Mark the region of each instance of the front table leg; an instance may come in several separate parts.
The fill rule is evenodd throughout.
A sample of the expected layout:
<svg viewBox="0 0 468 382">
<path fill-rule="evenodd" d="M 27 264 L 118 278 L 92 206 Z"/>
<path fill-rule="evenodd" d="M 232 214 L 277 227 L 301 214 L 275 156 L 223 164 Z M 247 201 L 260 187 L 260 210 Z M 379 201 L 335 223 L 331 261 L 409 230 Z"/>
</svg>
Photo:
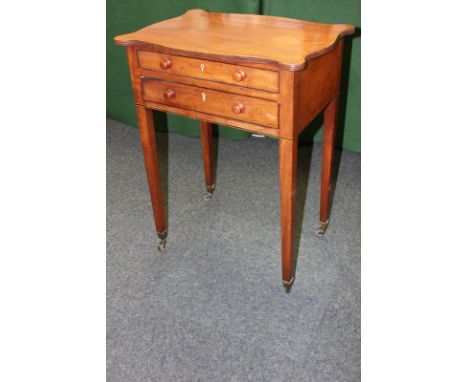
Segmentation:
<svg viewBox="0 0 468 382">
<path fill-rule="evenodd" d="M 282 233 L 281 237 L 282 247 L 282 280 L 286 293 L 289 293 L 295 278 L 294 245 L 294 224 L 295 206 L 296 184 L 297 150 L 297 141 L 288 139 L 279 138 L 279 154 L 280 192 L 281 227 Z"/>
<path fill-rule="evenodd" d="M 214 156 L 213 147 L 212 124 L 204 121 L 200 121 L 201 140 L 203 156 L 205 177 L 206 191 L 204 197 L 205 201 L 209 201 L 211 198 L 215 188 L 214 171 L 213 154 Z"/>
<path fill-rule="evenodd" d="M 160 240 L 157 247 L 160 251 L 164 249 L 167 235 L 167 224 L 165 216 L 164 203 L 163 197 L 161 189 L 156 140 L 152 110 L 140 105 L 136 105 L 137 115 L 140 134 L 140 137 L 145 164 L 152 205 L 157 234 Z"/>
<path fill-rule="evenodd" d="M 324 112 L 324 126 L 322 150 L 322 175 L 321 184 L 320 207 L 320 225 L 316 232 L 317 236 L 323 236 L 329 222 L 330 206 L 331 182 L 333 162 L 336 131 L 336 126 L 338 103 L 338 96 L 336 96 L 326 108 Z"/>
</svg>

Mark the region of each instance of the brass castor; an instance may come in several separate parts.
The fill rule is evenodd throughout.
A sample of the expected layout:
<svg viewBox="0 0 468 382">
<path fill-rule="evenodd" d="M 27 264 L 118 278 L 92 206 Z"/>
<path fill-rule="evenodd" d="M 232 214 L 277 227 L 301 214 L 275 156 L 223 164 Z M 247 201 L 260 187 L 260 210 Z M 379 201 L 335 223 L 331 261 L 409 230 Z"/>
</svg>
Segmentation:
<svg viewBox="0 0 468 382">
<path fill-rule="evenodd" d="M 157 246 L 157 250 L 160 251 L 164 251 L 166 243 L 166 239 L 160 239 L 160 240 Z"/>
<path fill-rule="evenodd" d="M 215 188 L 215 184 L 211 185 L 213 186 L 207 186 L 206 188 L 206 192 L 204 194 L 204 200 L 207 201 L 211 200 Z"/>
<path fill-rule="evenodd" d="M 326 231 L 329 221 L 328 219 L 326 222 L 320 222 L 320 226 L 317 228 L 315 232 L 317 236 L 324 236 L 325 231 Z"/>
<path fill-rule="evenodd" d="M 157 234 L 160 240 L 159 241 L 157 245 L 157 250 L 160 251 L 164 251 L 166 244 L 167 232 L 167 228 L 165 231 L 161 233 L 157 232 Z"/>
<path fill-rule="evenodd" d="M 282 282 L 283 284 L 284 290 L 285 288 L 285 293 L 290 293 L 291 289 L 295 279 L 295 277 L 294 277 L 288 282 L 284 281 Z"/>
<path fill-rule="evenodd" d="M 210 192 L 206 191 L 204 194 L 204 200 L 207 201 L 211 200 L 213 194 Z"/>
</svg>

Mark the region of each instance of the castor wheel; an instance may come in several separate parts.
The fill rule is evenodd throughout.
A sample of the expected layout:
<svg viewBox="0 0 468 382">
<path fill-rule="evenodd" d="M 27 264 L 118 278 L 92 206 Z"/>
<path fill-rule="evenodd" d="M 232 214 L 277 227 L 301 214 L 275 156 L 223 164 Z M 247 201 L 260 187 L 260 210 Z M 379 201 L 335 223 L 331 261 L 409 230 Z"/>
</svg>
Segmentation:
<svg viewBox="0 0 468 382">
<path fill-rule="evenodd" d="M 164 251 L 166 243 L 166 239 L 160 239 L 160 240 L 157 246 L 157 250 L 160 251 Z"/>
<path fill-rule="evenodd" d="M 167 228 L 165 231 L 161 232 L 157 232 L 157 234 L 160 240 L 159 241 L 157 245 L 157 250 L 160 251 L 164 251 L 166 244 L 167 232 L 168 234 Z"/>
<path fill-rule="evenodd" d="M 324 222 L 320 222 L 320 226 L 317 228 L 315 232 L 317 236 L 324 236 L 324 234 L 327 228 L 329 222 L 327 219 L 327 222 L 323 223 Z"/>
<path fill-rule="evenodd" d="M 285 293 L 290 293 L 291 289 L 295 279 L 295 277 L 293 277 L 289 282 L 283 281 L 282 283 L 285 290 Z"/>
<path fill-rule="evenodd" d="M 204 194 L 204 200 L 206 201 L 210 201 L 212 199 L 213 193 L 215 189 L 215 184 L 206 187 L 206 190 Z"/>
</svg>

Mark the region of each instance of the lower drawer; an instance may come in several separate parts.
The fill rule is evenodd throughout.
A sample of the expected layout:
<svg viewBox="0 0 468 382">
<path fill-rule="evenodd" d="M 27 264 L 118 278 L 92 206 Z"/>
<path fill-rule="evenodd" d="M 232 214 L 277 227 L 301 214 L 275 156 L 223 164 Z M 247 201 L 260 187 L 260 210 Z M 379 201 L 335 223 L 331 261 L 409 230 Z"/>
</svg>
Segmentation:
<svg viewBox="0 0 468 382">
<path fill-rule="evenodd" d="M 154 102 L 179 107 L 181 108 L 238 120 L 273 128 L 278 128 L 278 104 L 272 101 L 208 89 L 174 83 L 151 78 L 142 78 L 141 82 L 142 94 L 144 101 Z"/>
</svg>

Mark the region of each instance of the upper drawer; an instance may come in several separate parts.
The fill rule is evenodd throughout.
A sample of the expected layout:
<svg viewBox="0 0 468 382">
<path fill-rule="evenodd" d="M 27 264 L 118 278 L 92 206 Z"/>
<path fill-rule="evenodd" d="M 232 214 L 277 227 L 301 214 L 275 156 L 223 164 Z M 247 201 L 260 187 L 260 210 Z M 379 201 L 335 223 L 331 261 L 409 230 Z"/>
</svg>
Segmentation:
<svg viewBox="0 0 468 382">
<path fill-rule="evenodd" d="M 139 66 L 143 69 L 161 71 L 213 81 L 221 82 L 244 87 L 274 92 L 278 92 L 278 73 L 273 71 L 217 62 L 157 53 L 139 50 L 138 55 Z"/>
</svg>

